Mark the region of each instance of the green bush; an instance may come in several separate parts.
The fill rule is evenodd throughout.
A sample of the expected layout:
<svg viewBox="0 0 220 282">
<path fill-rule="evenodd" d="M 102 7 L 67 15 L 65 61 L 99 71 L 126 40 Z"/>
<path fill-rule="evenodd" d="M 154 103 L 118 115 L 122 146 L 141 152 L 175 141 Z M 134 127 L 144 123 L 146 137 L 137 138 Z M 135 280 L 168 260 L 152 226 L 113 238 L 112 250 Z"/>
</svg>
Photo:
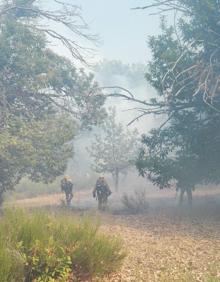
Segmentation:
<svg viewBox="0 0 220 282">
<path fill-rule="evenodd" d="M 61 281 L 69 281 L 70 276 L 79 277 L 82 279 L 94 276 L 101 276 L 115 271 L 120 266 L 125 255 L 121 248 L 121 242 L 116 238 L 111 238 L 98 232 L 98 225 L 84 219 L 80 222 L 74 221 L 70 214 L 54 215 L 44 212 L 36 212 L 30 213 L 20 210 L 7 210 L 0 222 L 0 281 L 28 281 L 44 282 Z"/>
<path fill-rule="evenodd" d="M 8 281 L 12 282 L 23 281 L 24 265 L 24 261 L 21 256 L 20 253 L 15 250 L 13 251 L 6 248 L 1 241 L 0 248 L 0 281 L 3 282 L 8 282 Z"/>
</svg>

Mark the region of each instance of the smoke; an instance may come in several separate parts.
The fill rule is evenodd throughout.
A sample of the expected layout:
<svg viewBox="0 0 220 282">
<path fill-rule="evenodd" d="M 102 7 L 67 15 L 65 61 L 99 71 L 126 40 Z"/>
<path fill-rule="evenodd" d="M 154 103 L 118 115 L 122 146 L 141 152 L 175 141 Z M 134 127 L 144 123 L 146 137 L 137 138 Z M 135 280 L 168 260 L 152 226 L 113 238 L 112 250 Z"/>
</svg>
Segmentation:
<svg viewBox="0 0 220 282">
<path fill-rule="evenodd" d="M 105 60 L 98 63 L 94 69 L 95 73 L 95 77 L 98 82 L 100 86 L 105 87 L 119 86 L 129 90 L 137 99 L 144 100 L 148 100 L 151 98 L 155 97 L 155 92 L 152 88 L 147 82 L 145 78 L 146 66 L 139 63 L 133 64 L 124 64 L 120 61 L 109 61 Z M 106 108 L 111 107 L 116 107 L 117 117 L 118 121 L 126 126 L 133 120 L 140 115 L 140 111 L 136 109 L 142 107 L 140 104 L 135 103 L 119 98 L 108 98 L 106 102 Z M 140 133 L 146 133 L 158 123 L 154 116 L 146 116 L 139 119 L 130 125 L 131 129 L 137 128 Z M 127 93 L 124 93 L 121 91 L 122 95 Z"/>
<path fill-rule="evenodd" d="M 120 86 L 132 92 L 135 97 L 141 100 L 148 100 L 156 96 L 154 91 L 147 82 L 145 78 L 146 67 L 141 64 L 126 65 L 119 61 L 106 61 L 101 61 L 101 62 L 94 67 L 94 72 L 95 78 L 101 87 L 112 86 Z M 74 145 L 75 149 L 74 158 L 70 161 L 67 172 L 74 180 L 78 189 L 87 189 L 94 185 L 98 175 L 93 171 L 91 169 L 92 161 L 88 153 L 87 149 L 90 145 L 98 128 L 92 131 L 86 132 L 82 132 L 76 139 Z M 136 108 L 141 106 L 120 98 L 107 98 L 105 106 L 107 110 L 110 107 L 116 107 L 117 120 L 125 126 L 126 126 L 140 114 Z M 132 130 L 137 129 L 140 135 L 149 131 L 159 123 L 159 120 L 154 117 L 148 115 L 134 122 L 128 128 Z M 126 178 L 121 181 L 122 190 L 132 189 L 133 190 L 139 187 L 146 187 L 147 180 L 138 176 L 138 173 L 134 168 Z M 113 184 L 110 176 L 106 175 L 106 177 L 110 185 Z"/>
</svg>

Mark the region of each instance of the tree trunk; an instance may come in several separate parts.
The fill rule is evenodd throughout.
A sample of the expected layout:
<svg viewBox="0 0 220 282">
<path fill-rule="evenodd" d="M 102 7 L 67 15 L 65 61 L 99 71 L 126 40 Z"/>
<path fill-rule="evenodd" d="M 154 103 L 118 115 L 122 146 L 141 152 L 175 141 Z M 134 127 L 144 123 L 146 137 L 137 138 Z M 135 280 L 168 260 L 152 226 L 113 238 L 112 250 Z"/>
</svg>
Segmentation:
<svg viewBox="0 0 220 282">
<path fill-rule="evenodd" d="M 184 188 L 180 188 L 180 192 L 179 203 L 180 207 L 183 203 L 185 190 Z"/>
<path fill-rule="evenodd" d="M 192 193 L 192 188 L 190 187 L 191 188 L 187 188 L 186 190 L 188 202 L 189 206 L 192 206 L 192 198 L 193 200 Z"/>
<path fill-rule="evenodd" d="M 180 187 L 180 194 L 179 201 L 179 205 L 182 205 L 184 198 L 185 191 L 187 195 L 187 198 L 189 206 L 192 206 L 192 199 L 193 201 L 192 192 L 192 188 L 190 187 L 186 188 Z"/>
<path fill-rule="evenodd" d="M 115 183 L 115 191 L 118 192 L 119 188 L 119 172 L 118 168 L 116 168 L 114 177 Z"/>
</svg>

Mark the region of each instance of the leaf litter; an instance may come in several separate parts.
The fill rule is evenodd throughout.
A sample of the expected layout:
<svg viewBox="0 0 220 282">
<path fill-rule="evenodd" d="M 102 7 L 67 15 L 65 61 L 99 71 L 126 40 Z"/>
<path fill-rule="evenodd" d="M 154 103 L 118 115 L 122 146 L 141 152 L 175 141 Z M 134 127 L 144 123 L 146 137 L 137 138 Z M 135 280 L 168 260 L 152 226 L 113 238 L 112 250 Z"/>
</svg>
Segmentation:
<svg viewBox="0 0 220 282">
<path fill-rule="evenodd" d="M 123 239 L 125 248 L 127 252 L 127 256 L 120 271 L 110 276 L 101 279 L 96 279 L 93 281 L 106 282 L 132 281 L 137 282 L 141 281 L 148 282 L 154 281 L 169 282 L 175 281 L 186 282 L 202 281 L 207 282 L 215 282 L 220 281 L 220 221 L 206 218 L 183 216 L 176 214 L 170 216 L 162 211 L 155 214 L 150 214 L 138 216 L 126 216 L 106 215 L 102 216 L 102 230 L 112 235 L 119 236 Z"/>
</svg>

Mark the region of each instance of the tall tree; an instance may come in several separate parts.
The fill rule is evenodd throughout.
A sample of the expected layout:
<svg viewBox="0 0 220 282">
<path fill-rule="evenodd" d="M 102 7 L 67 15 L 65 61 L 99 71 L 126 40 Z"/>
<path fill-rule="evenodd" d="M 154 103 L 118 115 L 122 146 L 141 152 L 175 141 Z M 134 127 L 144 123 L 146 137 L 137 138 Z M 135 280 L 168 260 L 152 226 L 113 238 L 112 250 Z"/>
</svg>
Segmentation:
<svg viewBox="0 0 220 282">
<path fill-rule="evenodd" d="M 14 1 L 2 1 L 0 8 L 0 102 L 0 197 L 1 200 L 3 192 L 14 187 L 23 176 L 28 176 L 35 181 L 51 181 L 57 176 L 64 172 L 68 158 L 72 156 L 72 140 L 75 133 L 75 128 L 80 126 L 90 127 L 100 121 L 106 113 L 102 108 L 104 99 L 100 92 L 95 90 L 97 86 L 92 75 L 88 75 L 82 70 L 77 70 L 71 61 L 58 55 L 50 49 L 48 42 L 48 36 L 57 34 L 49 29 L 43 28 L 44 21 L 40 21 L 42 17 L 63 24 L 71 30 L 77 32 L 74 28 L 74 18 L 79 16 L 68 10 L 58 2 L 63 8 L 63 10 L 51 12 L 39 8 L 34 4 L 39 1 L 16 0 Z M 73 43 L 60 34 L 59 38 L 73 53 Z M 81 56 L 76 58 L 82 60 Z"/>
<path fill-rule="evenodd" d="M 147 175 L 153 182 L 162 188 L 171 185 L 174 181 L 182 191 L 188 191 L 188 201 L 191 202 L 191 190 L 196 184 L 213 182 L 219 183 L 220 148 L 219 144 L 220 136 L 218 129 L 220 125 L 219 77 L 219 50 L 218 46 L 219 36 L 217 32 L 220 16 L 217 10 L 219 6 L 219 1 L 170 1 L 166 1 L 172 9 L 180 8 L 185 17 L 179 18 L 177 26 L 167 27 L 163 20 L 162 25 L 162 34 L 157 37 L 150 37 L 150 45 L 153 55 L 153 59 L 149 64 L 149 71 L 145 78 L 158 90 L 159 98 L 153 102 L 159 107 L 159 112 L 168 116 L 160 128 L 143 137 L 143 147 L 137 165 L 142 175 Z"/>
<path fill-rule="evenodd" d="M 96 172 L 101 173 L 108 173 L 112 175 L 114 182 L 116 191 L 118 191 L 120 175 L 126 173 L 129 168 L 134 165 L 134 161 L 136 157 L 138 146 L 138 138 L 136 130 L 132 131 L 126 130 L 121 123 L 117 123 L 116 118 L 116 114 L 115 109 L 111 109 L 108 116 L 105 120 L 101 126 L 101 132 L 95 136 L 95 140 L 89 149 L 90 154 L 93 159 L 93 168 Z"/>
<path fill-rule="evenodd" d="M 151 38 L 151 48 L 154 40 L 160 40 L 161 44 L 160 47 L 165 49 L 157 49 L 162 53 L 170 55 L 169 65 L 164 64 L 160 79 L 160 90 L 165 95 L 171 93 L 176 96 L 181 95 L 189 86 L 191 87 L 189 95 L 194 96 L 202 96 L 204 102 L 214 109 L 219 110 L 219 56 L 220 52 L 219 47 L 219 43 L 220 39 L 219 34 L 220 19 L 219 8 L 219 0 L 203 0 L 199 1 L 179 0 L 170 0 L 166 1 L 158 0 L 152 0 L 145 6 L 139 8 L 144 9 L 154 9 L 155 14 L 160 14 L 168 11 L 174 13 L 174 23 L 170 30 L 167 38 L 159 36 L 157 39 L 155 37 Z M 165 41 L 172 36 L 172 44 L 176 45 L 177 49 L 172 48 L 166 50 L 167 45 Z M 158 56 L 164 62 L 167 57 L 162 58 Z M 164 42 L 164 46 L 162 46 L 162 39 Z M 159 76 L 156 81 L 159 82 Z M 173 56 L 171 51 L 174 51 Z"/>
<path fill-rule="evenodd" d="M 48 110 L 55 105 L 69 112 L 85 124 L 88 120 L 90 124 L 96 123 L 98 116 L 104 113 L 99 110 L 104 101 L 104 99 L 100 92 L 96 92 L 97 85 L 94 81 L 92 75 L 86 75 L 83 70 L 77 70 L 73 64 L 68 60 L 56 54 L 48 48 L 46 36 L 44 32 L 40 31 L 34 31 L 27 26 L 25 21 L 16 18 L 12 20 L 10 16 L 3 18 L 0 30 L 0 63 L 1 81 L 0 79 L 1 90 L 2 122 L 6 117 L 7 111 L 14 112 L 26 118 L 31 115 L 33 117 Z"/>
<path fill-rule="evenodd" d="M 156 99 L 141 101 L 130 93 L 118 94 L 111 94 L 117 97 L 123 97 L 128 100 L 141 104 L 139 117 L 151 114 L 162 115 L 164 120 L 161 126 L 144 135 L 142 141 L 143 146 L 137 161 L 137 166 L 140 173 L 148 178 L 161 188 L 172 186 L 175 182 L 182 191 L 187 191 L 190 204 L 191 202 L 191 191 L 196 184 L 205 183 L 220 183 L 220 148 L 219 144 L 220 136 L 218 129 L 220 125 L 220 102 L 219 73 L 220 68 L 219 29 L 220 18 L 219 9 L 219 1 L 205 0 L 200 1 L 176 0 L 161 1 L 153 0 L 140 9 L 156 9 L 152 13 L 174 12 L 174 25 L 169 27 L 163 17 L 161 27 L 162 31 L 160 35 L 150 37 L 149 44 L 152 51 L 152 59 L 148 65 L 147 80 L 157 91 L 158 95 Z"/>
</svg>

